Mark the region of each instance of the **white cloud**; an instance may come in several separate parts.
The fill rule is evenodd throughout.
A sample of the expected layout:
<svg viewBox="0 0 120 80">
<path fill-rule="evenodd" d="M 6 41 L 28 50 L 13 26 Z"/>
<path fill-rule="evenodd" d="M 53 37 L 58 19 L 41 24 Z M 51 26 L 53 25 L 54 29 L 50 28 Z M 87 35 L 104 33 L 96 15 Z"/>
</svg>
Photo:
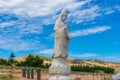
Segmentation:
<svg viewBox="0 0 120 80">
<path fill-rule="evenodd" d="M 78 58 L 76 59 L 80 59 L 87 58 L 85 59 L 90 58 L 97 57 L 99 55 L 95 53 L 88 53 L 80 54 L 82 53 L 78 54 L 70 54 L 69 57 Z"/>
<path fill-rule="evenodd" d="M 59 10 L 66 7 L 67 8 L 74 9 L 80 7 L 85 4 L 91 1 L 89 0 L 82 1 L 80 2 L 76 2 L 73 0 L 65 1 L 67 0 L 51 0 L 53 1 L 49 0 L 22 0 L 18 1 L 14 0 L 9 1 L 7 0 L 8 1 L 4 0 L 0 0 L 0 5 L 1 3 L 0 7 L 1 11 L 0 12 L 4 12 L 11 13 L 19 15 L 26 16 L 26 15 L 32 17 L 41 16 L 45 16 L 49 15 L 54 14 Z M 74 6 L 71 6 L 72 5 Z"/>
<path fill-rule="evenodd" d="M 34 23 L 30 24 L 32 23 L 21 24 L 23 23 L 17 25 L 19 26 L 15 27 L 17 28 L 21 31 L 19 32 L 24 35 L 25 34 L 41 34 L 43 30 L 42 28 L 43 28 L 40 24 L 36 23 Z"/>
<path fill-rule="evenodd" d="M 28 34 L 41 34 L 42 32 L 42 26 L 40 22 L 32 22 L 32 20 L 27 22 L 26 23 L 26 19 L 22 20 L 18 20 L 14 21 L 3 22 L 0 24 L 0 28 L 2 31 L 0 32 L 4 32 L 2 33 L 7 32 L 11 33 L 12 32 L 13 33 L 17 30 L 18 33 L 16 34 L 23 34 L 21 35 Z M 6 26 L 8 30 L 7 31 L 3 28 L 6 28 Z M 9 35 L 9 34 L 8 33 L 8 35 Z"/>
<path fill-rule="evenodd" d="M 101 14 L 102 10 L 100 6 L 96 5 L 88 5 L 91 7 L 82 9 L 83 7 L 89 3 L 91 3 L 92 0 L 77 1 L 71 0 L 68 1 L 64 0 L 60 1 L 62 0 L 57 1 L 59 0 L 51 0 L 53 1 L 47 0 L 22 0 L 18 1 L 14 0 L 8 1 L 4 0 L 0 0 L 0 11 L 1 9 L 0 13 L 6 13 L 18 15 L 23 17 L 44 17 L 42 21 L 41 19 L 42 24 L 53 24 L 53 21 L 54 23 L 58 16 L 57 12 L 58 13 L 62 8 L 66 8 L 68 9 L 70 13 L 69 14 L 71 21 L 71 22 L 76 23 L 80 23 L 85 21 L 89 21 L 94 19 L 99 16 L 101 16 Z M 30 5 L 35 5 L 33 6 Z M 109 13 L 110 15 L 110 10 Z M 105 10 L 104 11 L 105 13 Z"/>
<path fill-rule="evenodd" d="M 120 61 L 120 56 L 105 56 L 103 57 L 98 57 L 98 59 L 105 61 L 118 62 Z"/>
<path fill-rule="evenodd" d="M 92 1 L 90 0 L 83 0 L 85 1 L 75 2 L 73 1 L 67 5 L 66 6 L 65 8 L 70 9 L 68 10 L 74 11 L 78 9 L 79 7 L 79 9 L 83 7 L 82 6 Z"/>
<path fill-rule="evenodd" d="M 53 49 L 45 49 L 40 51 L 37 53 L 42 54 L 47 54 L 45 55 L 49 54 L 52 54 L 53 53 Z"/>
<path fill-rule="evenodd" d="M 0 0 L 0 13 L 6 13 L 13 14 L 28 18 L 29 17 L 33 18 L 34 17 L 45 17 L 41 20 L 39 21 L 44 22 L 41 24 L 53 24 L 53 22 L 57 19 L 58 15 L 57 13 L 63 8 L 67 8 L 68 9 L 70 13 L 69 14 L 71 22 L 76 23 L 80 23 L 85 21 L 89 21 L 95 19 L 97 17 L 102 15 L 102 13 L 109 14 L 113 13 L 115 11 L 111 10 L 113 11 L 110 10 L 108 11 L 109 8 L 105 10 L 103 6 L 101 9 L 101 6 L 95 5 L 92 4 L 92 0 L 77 1 L 73 0 L 65 1 L 67 0 L 18 0 L 20 1 L 12 0 Z M 89 7 L 85 8 L 84 9 L 84 5 L 88 5 L 89 2 Z"/>
<path fill-rule="evenodd" d="M 71 36 L 74 37 L 80 36 L 84 36 L 92 34 L 100 33 L 110 29 L 112 28 L 108 26 L 104 26 L 98 27 L 100 26 L 96 27 L 95 27 L 83 30 L 78 30 L 71 32 L 70 33 Z"/>
<path fill-rule="evenodd" d="M 15 25 L 14 24 L 14 22 L 12 21 L 10 22 L 6 22 L 0 23 L 0 28 L 3 28 L 11 26 Z"/>
<path fill-rule="evenodd" d="M 16 51 L 20 51 L 24 50 L 22 51 L 27 50 L 25 51 L 29 50 L 33 51 L 31 50 L 39 50 L 45 48 L 45 46 L 40 43 L 39 40 L 35 39 L 21 40 L 23 39 L 16 38 L 16 36 L 9 36 L 5 37 L 7 36 L 3 37 L 5 36 L 0 36 L 0 48 L 2 49 Z M 35 45 L 38 44 L 40 45 Z"/>
<path fill-rule="evenodd" d="M 77 12 L 77 10 L 73 12 L 70 13 L 70 17 L 72 20 L 72 22 L 77 23 L 79 23 L 92 20 L 97 17 L 101 15 L 99 12 L 100 8 L 98 5 L 94 5 L 96 6 L 90 6 L 92 7 L 82 10 L 78 10 Z"/>
<path fill-rule="evenodd" d="M 46 48 L 42 49 L 38 52 L 35 53 L 38 55 L 39 55 L 51 58 L 53 51 L 54 50 L 50 48 L 46 49 L 48 48 L 44 49 Z"/>
<path fill-rule="evenodd" d="M 33 23 L 29 22 L 25 22 L 24 20 L 18 20 L 16 21 L 2 22 L 0 25 L 0 48 L 2 49 L 15 51 L 26 50 L 39 50 L 44 48 L 45 46 L 41 44 L 41 42 L 38 36 L 36 37 L 32 36 L 32 34 L 39 34 L 39 36 L 42 32 L 42 28 L 40 24 L 39 26 L 40 23 L 36 23 L 32 22 Z"/>
<path fill-rule="evenodd" d="M 115 12 L 115 10 L 111 8 L 106 8 L 102 10 L 106 12 L 105 13 L 106 15 L 111 14 Z"/>
<path fill-rule="evenodd" d="M 94 57 L 99 56 L 97 54 L 93 53 L 87 53 L 79 55 L 79 57 L 85 58 L 88 57 Z"/>
</svg>

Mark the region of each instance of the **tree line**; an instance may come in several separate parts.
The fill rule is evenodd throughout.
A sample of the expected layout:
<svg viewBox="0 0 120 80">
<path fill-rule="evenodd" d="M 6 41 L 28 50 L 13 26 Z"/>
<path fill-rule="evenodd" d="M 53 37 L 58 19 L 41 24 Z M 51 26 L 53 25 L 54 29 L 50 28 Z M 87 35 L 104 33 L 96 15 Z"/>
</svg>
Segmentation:
<svg viewBox="0 0 120 80">
<path fill-rule="evenodd" d="M 94 72 L 92 73 L 102 71 L 105 73 L 114 73 L 115 69 L 114 71 L 114 68 L 108 67 L 98 66 L 94 66 L 82 65 L 84 66 L 80 65 L 75 66 L 77 65 L 73 65 L 72 67 L 71 65 L 71 70 L 74 71 L 87 72 Z"/>
<path fill-rule="evenodd" d="M 27 67 L 35 67 L 46 68 L 50 67 L 51 64 L 45 63 L 47 64 L 43 64 L 43 61 L 45 60 L 41 59 L 38 55 L 34 56 L 36 55 L 30 55 L 32 54 L 28 55 L 26 59 L 24 60 L 26 61 L 21 61 L 16 63 L 16 66 L 24 67 L 22 66 Z"/>
<path fill-rule="evenodd" d="M 27 56 L 28 57 L 24 60 L 26 61 L 17 61 L 16 62 L 14 53 L 11 53 L 9 59 L 8 60 L 6 59 L 0 58 L 0 65 L 9 66 L 14 67 L 12 66 L 25 67 L 37 67 L 46 68 L 50 67 L 51 64 L 46 64 L 48 63 L 44 64 L 43 63 L 44 60 L 42 59 L 37 55 L 31 55 L 31 54 Z"/>
</svg>

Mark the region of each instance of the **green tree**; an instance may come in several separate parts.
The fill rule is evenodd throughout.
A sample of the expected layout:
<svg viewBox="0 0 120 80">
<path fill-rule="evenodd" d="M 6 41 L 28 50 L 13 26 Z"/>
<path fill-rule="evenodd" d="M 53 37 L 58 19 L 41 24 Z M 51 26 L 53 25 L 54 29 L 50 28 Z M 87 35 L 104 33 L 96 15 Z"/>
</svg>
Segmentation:
<svg viewBox="0 0 120 80">
<path fill-rule="evenodd" d="M 24 61 L 19 61 L 21 62 L 17 62 L 15 66 L 20 66 L 21 67 L 26 66 L 26 62 Z"/>
<path fill-rule="evenodd" d="M 34 67 L 43 67 L 43 59 L 41 59 L 37 54 L 36 56 L 29 54 L 31 55 L 28 55 L 26 59 L 24 60 L 26 61 L 21 61 L 16 63 L 16 66 L 20 66 L 23 67 L 21 66 Z"/>
<path fill-rule="evenodd" d="M 43 59 L 39 58 L 38 54 L 37 56 L 34 57 L 33 62 L 33 67 L 41 67 L 41 66 L 43 63 Z"/>
<path fill-rule="evenodd" d="M 14 53 L 11 53 L 9 59 L 9 60 L 11 67 L 11 72 L 13 70 L 13 66 L 15 62 L 15 57 Z"/>
<path fill-rule="evenodd" d="M 30 54 L 30 56 L 29 54 L 25 60 L 26 64 L 26 66 L 32 67 L 33 65 L 34 56 Z"/>
<path fill-rule="evenodd" d="M 1 58 L 0 61 L 0 65 L 5 65 L 7 61 L 7 60 Z"/>
<path fill-rule="evenodd" d="M 10 62 L 8 60 L 0 58 L 0 65 L 10 66 Z"/>
<path fill-rule="evenodd" d="M 9 59 L 9 60 L 11 63 L 12 66 L 15 62 L 15 57 L 14 53 L 11 53 Z"/>
</svg>

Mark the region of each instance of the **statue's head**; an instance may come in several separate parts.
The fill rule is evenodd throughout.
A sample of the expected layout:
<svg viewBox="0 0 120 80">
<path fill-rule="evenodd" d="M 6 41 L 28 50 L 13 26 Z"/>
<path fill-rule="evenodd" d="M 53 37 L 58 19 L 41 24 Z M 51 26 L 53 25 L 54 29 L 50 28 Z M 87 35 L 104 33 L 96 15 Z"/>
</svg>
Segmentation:
<svg viewBox="0 0 120 80">
<path fill-rule="evenodd" d="M 64 9 L 61 11 L 60 18 L 63 22 L 67 19 L 68 13 L 66 9 Z"/>
</svg>

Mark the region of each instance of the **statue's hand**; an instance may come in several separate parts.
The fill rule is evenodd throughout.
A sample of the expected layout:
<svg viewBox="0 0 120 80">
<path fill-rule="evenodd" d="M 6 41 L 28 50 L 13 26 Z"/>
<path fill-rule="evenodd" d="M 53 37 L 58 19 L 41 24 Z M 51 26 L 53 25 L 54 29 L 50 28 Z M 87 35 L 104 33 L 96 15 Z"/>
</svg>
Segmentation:
<svg viewBox="0 0 120 80">
<path fill-rule="evenodd" d="M 68 29 L 68 24 L 65 24 L 63 28 L 66 30 Z"/>
<path fill-rule="evenodd" d="M 68 28 L 69 25 L 67 24 L 64 25 Z"/>
<path fill-rule="evenodd" d="M 68 38 L 71 39 L 71 37 L 68 33 Z"/>
</svg>

